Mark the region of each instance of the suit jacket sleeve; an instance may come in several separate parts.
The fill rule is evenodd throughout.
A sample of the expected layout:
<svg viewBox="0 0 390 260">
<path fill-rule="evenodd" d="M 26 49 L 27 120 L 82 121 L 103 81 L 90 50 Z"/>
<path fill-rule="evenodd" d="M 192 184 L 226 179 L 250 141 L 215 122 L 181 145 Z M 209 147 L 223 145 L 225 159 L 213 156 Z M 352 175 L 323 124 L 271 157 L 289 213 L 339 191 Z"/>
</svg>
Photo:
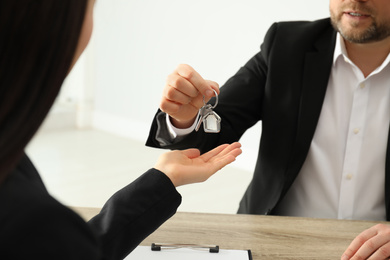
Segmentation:
<svg viewBox="0 0 390 260">
<path fill-rule="evenodd" d="M 38 173 L 28 157 L 24 156 L 15 169 L 0 186 L 0 259 L 37 259 L 108 260 L 122 259 L 128 254 L 145 238 L 176 212 L 181 201 L 181 197 L 168 177 L 158 170 L 151 169 L 134 181 L 113 195 L 104 206 L 101 212 L 87 223 L 81 217 L 49 195 Z"/>
<path fill-rule="evenodd" d="M 64 260 L 68 259 L 81 260 L 95 260 L 102 259 L 98 241 L 93 233 L 82 218 L 49 195 L 37 171 L 26 155 L 24 156 L 14 170 L 0 186 L 0 257 L 2 259 L 39 259 L 46 260 L 53 259 Z"/>
<path fill-rule="evenodd" d="M 98 237 L 103 254 L 108 259 L 122 259 L 127 255 L 144 239 L 175 213 L 177 208 L 181 202 L 181 197 L 168 177 L 161 172 L 155 169 L 151 169 L 136 180 L 113 195 L 106 203 L 99 214 L 93 218 L 88 223 Z"/>
</svg>

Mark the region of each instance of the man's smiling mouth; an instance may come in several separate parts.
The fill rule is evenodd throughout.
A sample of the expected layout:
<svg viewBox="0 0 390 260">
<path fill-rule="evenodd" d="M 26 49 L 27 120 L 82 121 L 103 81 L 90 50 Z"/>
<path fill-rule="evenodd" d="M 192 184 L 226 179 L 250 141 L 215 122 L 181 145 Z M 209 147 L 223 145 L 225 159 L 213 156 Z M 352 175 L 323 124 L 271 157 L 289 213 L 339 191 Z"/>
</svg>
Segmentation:
<svg viewBox="0 0 390 260">
<path fill-rule="evenodd" d="M 354 13 L 350 12 L 347 14 L 358 17 L 364 16 L 366 16 L 359 13 Z"/>
</svg>

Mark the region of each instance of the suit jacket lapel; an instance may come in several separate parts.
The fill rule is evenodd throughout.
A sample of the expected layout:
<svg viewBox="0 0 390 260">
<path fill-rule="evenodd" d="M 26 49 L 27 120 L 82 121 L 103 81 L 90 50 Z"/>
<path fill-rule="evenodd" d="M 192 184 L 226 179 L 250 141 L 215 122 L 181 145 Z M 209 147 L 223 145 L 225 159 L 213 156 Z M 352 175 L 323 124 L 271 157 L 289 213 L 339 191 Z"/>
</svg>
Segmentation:
<svg viewBox="0 0 390 260">
<path fill-rule="evenodd" d="M 302 92 L 301 96 L 299 116 L 297 125 L 297 129 L 293 153 L 286 175 L 286 179 L 285 192 L 289 188 L 292 183 L 299 172 L 306 158 L 318 121 L 320 115 L 332 65 L 334 51 L 336 39 L 336 32 L 329 26 L 329 30 L 319 39 L 315 45 L 315 50 L 306 53 L 304 67 Z"/>
</svg>

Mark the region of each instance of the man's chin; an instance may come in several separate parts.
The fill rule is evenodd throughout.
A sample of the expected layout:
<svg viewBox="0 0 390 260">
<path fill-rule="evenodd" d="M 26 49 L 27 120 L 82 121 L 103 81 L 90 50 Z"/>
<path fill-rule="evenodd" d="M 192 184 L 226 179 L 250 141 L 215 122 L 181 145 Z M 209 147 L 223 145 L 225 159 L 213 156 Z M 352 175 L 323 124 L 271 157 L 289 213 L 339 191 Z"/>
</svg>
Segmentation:
<svg viewBox="0 0 390 260">
<path fill-rule="evenodd" d="M 361 26 L 341 25 L 339 24 L 337 28 L 336 28 L 339 33 L 343 36 L 343 38 L 352 43 L 367 43 L 376 41 L 375 36 L 375 27 L 371 25 L 367 26 L 365 26 L 359 25 Z"/>
</svg>

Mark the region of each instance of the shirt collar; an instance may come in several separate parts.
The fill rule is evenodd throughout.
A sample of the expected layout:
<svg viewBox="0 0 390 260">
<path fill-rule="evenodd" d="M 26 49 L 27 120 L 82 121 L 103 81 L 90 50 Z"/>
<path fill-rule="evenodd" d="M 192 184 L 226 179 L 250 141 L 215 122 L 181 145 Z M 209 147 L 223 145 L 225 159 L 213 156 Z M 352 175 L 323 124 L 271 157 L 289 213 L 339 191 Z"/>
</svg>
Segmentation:
<svg viewBox="0 0 390 260">
<path fill-rule="evenodd" d="M 334 66 L 336 62 L 339 57 L 342 56 L 345 58 L 343 59 L 347 59 L 349 60 L 345 45 L 344 40 L 340 34 L 341 33 L 337 33 L 336 42 L 336 44 L 334 52 L 333 60 L 333 64 Z"/>
<path fill-rule="evenodd" d="M 333 62 L 333 66 L 335 66 L 337 61 L 339 57 L 343 58 L 345 62 L 349 63 L 354 66 L 356 67 L 353 62 L 349 59 L 344 40 L 340 33 L 337 33 L 335 50 L 334 51 Z M 390 62 L 390 52 L 387 57 L 381 65 L 368 76 L 370 76 L 378 73 L 382 71 Z"/>
</svg>

